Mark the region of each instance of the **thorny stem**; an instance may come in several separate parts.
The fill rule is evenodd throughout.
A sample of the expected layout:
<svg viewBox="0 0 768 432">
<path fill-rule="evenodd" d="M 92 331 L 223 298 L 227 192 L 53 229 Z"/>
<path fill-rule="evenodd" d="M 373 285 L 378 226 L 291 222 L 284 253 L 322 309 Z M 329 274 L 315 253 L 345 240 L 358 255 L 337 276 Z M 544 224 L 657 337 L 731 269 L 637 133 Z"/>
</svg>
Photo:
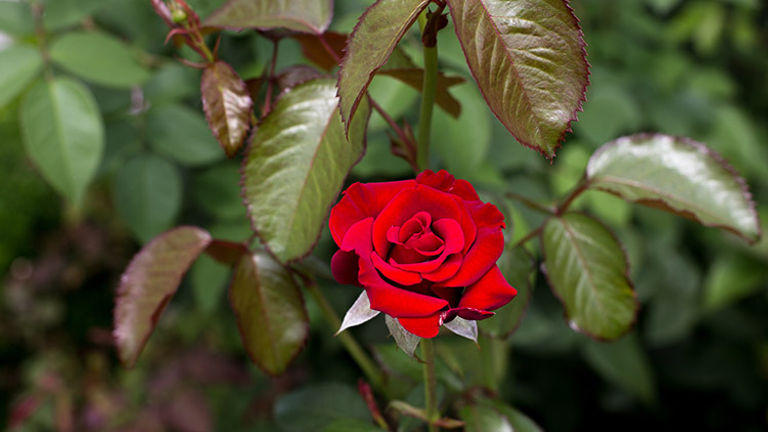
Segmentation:
<svg viewBox="0 0 768 432">
<path fill-rule="evenodd" d="M 524 196 L 517 194 L 513 192 L 508 192 L 504 195 L 508 198 L 513 199 L 520 202 L 526 206 L 536 211 L 550 215 L 555 214 L 555 209 L 541 204 L 534 201 Z"/>
<path fill-rule="evenodd" d="M 417 165 L 420 171 L 422 171 L 428 168 L 431 127 L 432 116 L 435 99 L 438 67 L 438 60 L 437 43 L 432 46 L 423 45 L 424 70 L 424 76 L 422 86 L 422 97 L 419 120 L 419 127 L 417 141 Z M 422 28 L 422 32 L 429 31 L 429 28 L 427 20 L 428 8 L 426 8 L 419 17 L 419 23 Z M 443 11 L 440 7 L 436 13 L 439 14 Z"/>
<path fill-rule="evenodd" d="M 267 86 L 264 105 L 262 107 L 262 117 L 266 116 L 271 109 L 271 102 L 274 84 L 273 83 L 275 72 L 278 54 L 279 40 L 273 40 L 273 52 L 266 82 Z"/>
<path fill-rule="evenodd" d="M 513 244 L 512 248 L 514 249 L 515 248 L 523 245 L 529 241 L 533 239 L 539 235 L 543 229 L 543 226 L 540 226 L 523 237 Z"/>
<path fill-rule="evenodd" d="M 421 339 L 421 345 L 423 365 L 423 377 L 425 389 L 425 411 L 428 422 L 428 428 L 429 432 L 436 432 L 438 429 L 435 423 L 439 418 L 436 395 L 435 358 L 433 341 L 427 338 Z"/>
<path fill-rule="evenodd" d="M 368 380 L 375 388 L 380 389 L 383 383 L 383 377 L 380 371 L 372 360 L 352 336 L 347 332 L 343 332 L 337 335 L 341 343 L 365 374 Z M 341 321 L 335 311 L 326 298 L 319 289 L 315 281 L 305 277 L 304 279 L 306 288 L 318 304 L 325 318 L 333 329 L 338 329 L 341 325 Z"/>
<path fill-rule="evenodd" d="M 588 180 L 582 179 L 579 184 L 575 187 L 563 201 L 561 204 L 559 204 L 555 210 L 555 214 L 559 216 L 566 212 L 571 204 L 585 191 L 589 188 L 590 185 Z"/>
</svg>

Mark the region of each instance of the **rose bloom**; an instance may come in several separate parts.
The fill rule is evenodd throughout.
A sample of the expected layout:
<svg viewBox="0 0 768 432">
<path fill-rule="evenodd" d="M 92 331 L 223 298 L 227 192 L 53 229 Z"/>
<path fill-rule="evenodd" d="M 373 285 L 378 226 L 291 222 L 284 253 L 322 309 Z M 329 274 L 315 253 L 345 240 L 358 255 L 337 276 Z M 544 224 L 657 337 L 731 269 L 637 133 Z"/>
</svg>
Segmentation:
<svg viewBox="0 0 768 432">
<path fill-rule="evenodd" d="M 404 328 L 416 335 L 427 338 L 437 336 L 441 325 L 457 316 L 470 320 L 480 320 L 492 316 L 494 310 L 508 303 L 517 293 L 507 282 L 496 264 L 504 248 L 504 216 L 494 205 L 482 202 L 471 184 L 463 180 L 457 180 L 443 169 L 437 173 L 427 170 L 412 180 L 351 185 L 331 212 L 329 224 L 333 239 L 340 248 L 332 258 L 331 266 L 335 279 L 342 284 L 354 284 L 366 290 L 372 309 L 383 312 L 397 319 Z"/>
</svg>

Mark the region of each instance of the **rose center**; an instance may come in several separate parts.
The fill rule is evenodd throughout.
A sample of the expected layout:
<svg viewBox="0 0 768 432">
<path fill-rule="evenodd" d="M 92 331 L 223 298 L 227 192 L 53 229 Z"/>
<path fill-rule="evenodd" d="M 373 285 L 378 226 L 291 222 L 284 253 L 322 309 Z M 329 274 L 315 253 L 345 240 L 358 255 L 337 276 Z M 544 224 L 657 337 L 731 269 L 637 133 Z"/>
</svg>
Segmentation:
<svg viewBox="0 0 768 432">
<path fill-rule="evenodd" d="M 431 228 L 432 220 L 431 215 L 426 212 L 419 212 L 404 223 L 398 227 L 391 227 L 387 234 L 387 238 L 391 245 L 388 258 L 391 258 L 394 262 L 402 264 L 419 263 L 433 259 L 441 254 L 445 248 L 445 244 L 444 240 L 434 233 Z"/>
</svg>

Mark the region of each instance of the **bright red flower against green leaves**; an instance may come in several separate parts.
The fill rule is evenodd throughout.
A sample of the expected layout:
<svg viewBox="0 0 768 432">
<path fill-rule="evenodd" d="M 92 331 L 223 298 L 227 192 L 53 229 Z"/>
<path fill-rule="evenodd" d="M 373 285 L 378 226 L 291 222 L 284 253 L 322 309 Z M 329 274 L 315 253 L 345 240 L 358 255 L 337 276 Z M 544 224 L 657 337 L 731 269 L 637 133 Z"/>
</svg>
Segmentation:
<svg viewBox="0 0 768 432">
<path fill-rule="evenodd" d="M 397 319 L 404 328 L 416 335 L 427 338 L 437 336 L 440 326 L 458 316 L 470 320 L 479 320 L 492 316 L 494 310 L 508 303 L 516 294 L 516 290 L 507 283 L 496 263 L 504 248 L 504 216 L 494 205 L 482 202 L 471 184 L 463 180 L 457 180 L 443 169 L 437 173 L 427 170 L 412 180 L 351 185 L 331 212 L 329 224 L 331 233 L 340 250 L 333 256 L 331 266 L 337 282 L 362 286 L 369 297 L 371 309 L 383 312 Z"/>
</svg>

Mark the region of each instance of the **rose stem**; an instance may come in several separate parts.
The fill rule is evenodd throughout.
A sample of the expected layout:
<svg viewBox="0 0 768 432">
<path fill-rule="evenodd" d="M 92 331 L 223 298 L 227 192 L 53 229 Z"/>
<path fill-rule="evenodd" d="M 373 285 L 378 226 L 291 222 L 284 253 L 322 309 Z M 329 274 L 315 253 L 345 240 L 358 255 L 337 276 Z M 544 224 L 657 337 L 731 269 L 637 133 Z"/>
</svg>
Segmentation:
<svg viewBox="0 0 768 432">
<path fill-rule="evenodd" d="M 417 164 L 420 172 L 428 168 L 432 114 L 435 99 L 438 63 L 438 56 L 436 40 L 433 46 L 423 45 L 424 70 L 424 74 L 422 86 L 422 97 L 419 120 L 417 143 Z M 430 30 L 427 25 L 427 16 L 428 8 L 426 8 L 419 17 L 419 24 L 423 32 Z"/>
<path fill-rule="evenodd" d="M 365 374 L 368 380 L 375 388 L 380 389 L 383 383 L 382 374 L 371 359 L 353 337 L 350 333 L 345 331 L 337 335 L 337 337 L 348 352 Z M 304 283 L 307 289 L 319 306 L 325 318 L 334 330 L 341 326 L 341 321 L 331 305 L 319 289 L 315 281 L 307 278 Z"/>
<path fill-rule="evenodd" d="M 421 345 L 423 365 L 423 376 L 425 388 L 425 400 L 426 402 L 425 411 L 428 422 L 428 428 L 429 432 L 436 432 L 438 429 L 434 423 L 438 418 L 438 414 L 436 396 L 436 381 L 434 368 L 435 356 L 433 343 L 431 339 L 425 338 L 421 340 Z"/>
</svg>

